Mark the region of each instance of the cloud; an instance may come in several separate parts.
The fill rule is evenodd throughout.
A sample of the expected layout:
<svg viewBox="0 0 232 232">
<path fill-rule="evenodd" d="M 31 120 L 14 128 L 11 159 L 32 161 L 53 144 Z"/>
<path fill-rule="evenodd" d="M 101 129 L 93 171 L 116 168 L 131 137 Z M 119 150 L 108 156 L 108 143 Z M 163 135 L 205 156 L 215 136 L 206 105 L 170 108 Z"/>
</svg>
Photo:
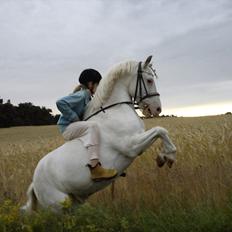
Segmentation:
<svg viewBox="0 0 232 232">
<path fill-rule="evenodd" d="M 1 0 L 0 5 L 0 93 L 3 98 L 11 98 L 14 103 L 29 101 L 55 109 L 55 100 L 71 91 L 76 83 L 79 74 L 85 67 L 94 67 L 103 73 L 116 63 L 124 60 L 133 59 L 140 60 L 151 54 L 155 54 L 155 64 L 160 75 L 158 85 L 163 97 L 166 107 L 177 105 L 181 106 L 187 103 L 181 99 L 189 98 L 189 104 L 194 104 L 196 100 L 194 93 L 208 87 L 220 85 L 219 93 L 213 93 L 223 102 L 229 95 L 224 93 L 222 83 L 229 83 L 232 74 L 230 62 L 231 58 L 232 22 L 232 4 L 230 0 L 212 1 L 208 0 L 202 1 L 165 0 L 131 1 L 122 0 L 116 1 L 95 0 L 90 1 L 58 0 L 7 1 Z M 211 101 L 211 92 L 204 99 Z M 174 93 L 176 97 L 176 103 L 171 103 Z M 183 90 L 189 88 L 188 94 Z M 198 96 L 204 96 L 199 91 Z"/>
<path fill-rule="evenodd" d="M 164 96 L 163 100 L 166 108 L 189 106 L 196 104 L 206 104 L 216 102 L 224 102 L 232 98 L 232 68 L 230 62 L 232 59 L 232 49 L 231 45 L 232 35 L 231 22 L 221 23 L 209 26 L 205 26 L 189 32 L 187 34 L 175 37 L 170 40 L 166 41 L 158 47 L 157 66 L 160 78 L 158 82 L 160 89 Z"/>
</svg>

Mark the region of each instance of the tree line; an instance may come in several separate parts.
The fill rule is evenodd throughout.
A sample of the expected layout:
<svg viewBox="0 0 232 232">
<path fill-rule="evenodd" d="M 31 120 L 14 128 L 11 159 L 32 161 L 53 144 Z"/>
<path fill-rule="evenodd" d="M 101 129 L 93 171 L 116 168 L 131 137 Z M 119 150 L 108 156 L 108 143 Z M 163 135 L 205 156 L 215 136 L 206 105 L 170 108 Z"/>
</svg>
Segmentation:
<svg viewBox="0 0 232 232">
<path fill-rule="evenodd" d="M 24 126 L 39 125 L 49 125 L 56 124 L 58 120 L 59 116 L 59 115 L 52 116 L 52 110 L 45 107 L 36 106 L 34 105 L 30 102 L 21 103 L 16 106 L 12 104 L 11 103 L 9 99 L 5 104 L 2 99 L 0 99 L 0 127 Z"/>
</svg>

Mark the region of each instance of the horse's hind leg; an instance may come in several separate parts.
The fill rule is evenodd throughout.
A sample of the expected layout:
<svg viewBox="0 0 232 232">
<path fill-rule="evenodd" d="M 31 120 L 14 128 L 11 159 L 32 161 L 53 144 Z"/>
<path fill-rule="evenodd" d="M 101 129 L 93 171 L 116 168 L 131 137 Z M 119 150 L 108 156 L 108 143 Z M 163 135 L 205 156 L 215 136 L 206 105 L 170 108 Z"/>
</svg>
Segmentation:
<svg viewBox="0 0 232 232">
<path fill-rule="evenodd" d="M 50 205 L 50 207 L 53 212 L 60 213 L 64 211 L 69 209 L 75 205 L 77 206 L 83 204 L 85 202 L 85 198 L 80 198 L 71 194 L 66 194 L 58 191 L 56 194 L 55 198 L 55 202 L 52 202 L 54 203 Z"/>
<path fill-rule="evenodd" d="M 51 189 L 50 187 L 49 192 L 47 189 L 46 194 L 47 195 L 43 194 L 43 200 L 39 202 L 41 202 L 41 206 L 44 208 L 48 208 L 52 210 L 52 211 L 56 213 L 60 213 L 66 208 L 68 208 L 72 206 L 72 200 L 69 195 L 60 191 L 56 189 Z"/>
</svg>

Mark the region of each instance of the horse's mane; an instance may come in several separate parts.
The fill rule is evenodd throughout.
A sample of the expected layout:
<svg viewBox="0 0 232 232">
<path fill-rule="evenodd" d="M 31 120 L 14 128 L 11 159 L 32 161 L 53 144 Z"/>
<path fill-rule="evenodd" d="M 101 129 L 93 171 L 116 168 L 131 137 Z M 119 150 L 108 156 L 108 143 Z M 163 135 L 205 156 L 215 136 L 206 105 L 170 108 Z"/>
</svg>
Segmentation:
<svg viewBox="0 0 232 232">
<path fill-rule="evenodd" d="M 122 63 L 114 66 L 108 73 L 100 82 L 98 86 L 95 94 L 94 97 L 91 102 L 91 106 L 95 108 L 95 109 L 99 109 L 106 101 L 109 97 L 112 92 L 114 86 L 116 82 L 116 81 L 125 76 L 128 76 L 125 74 L 129 74 L 133 72 L 138 63 L 139 62 L 133 61 L 130 61 Z"/>
</svg>

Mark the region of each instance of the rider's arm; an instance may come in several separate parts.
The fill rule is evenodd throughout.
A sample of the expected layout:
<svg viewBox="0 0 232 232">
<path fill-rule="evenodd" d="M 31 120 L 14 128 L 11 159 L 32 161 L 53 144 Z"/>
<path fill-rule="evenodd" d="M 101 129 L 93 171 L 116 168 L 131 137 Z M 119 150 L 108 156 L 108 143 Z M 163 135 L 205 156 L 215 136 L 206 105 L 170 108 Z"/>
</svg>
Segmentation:
<svg viewBox="0 0 232 232">
<path fill-rule="evenodd" d="M 71 122 L 78 121 L 80 120 L 79 116 L 73 109 L 73 107 L 77 105 L 86 97 L 84 92 L 80 91 L 80 92 L 66 96 L 60 99 L 56 102 L 57 107 L 64 117 Z"/>
<path fill-rule="evenodd" d="M 70 121 L 77 121 L 79 118 L 77 114 L 77 113 L 74 112 L 71 108 L 68 102 L 63 99 L 61 99 L 56 102 L 57 107 L 64 117 Z"/>
</svg>

